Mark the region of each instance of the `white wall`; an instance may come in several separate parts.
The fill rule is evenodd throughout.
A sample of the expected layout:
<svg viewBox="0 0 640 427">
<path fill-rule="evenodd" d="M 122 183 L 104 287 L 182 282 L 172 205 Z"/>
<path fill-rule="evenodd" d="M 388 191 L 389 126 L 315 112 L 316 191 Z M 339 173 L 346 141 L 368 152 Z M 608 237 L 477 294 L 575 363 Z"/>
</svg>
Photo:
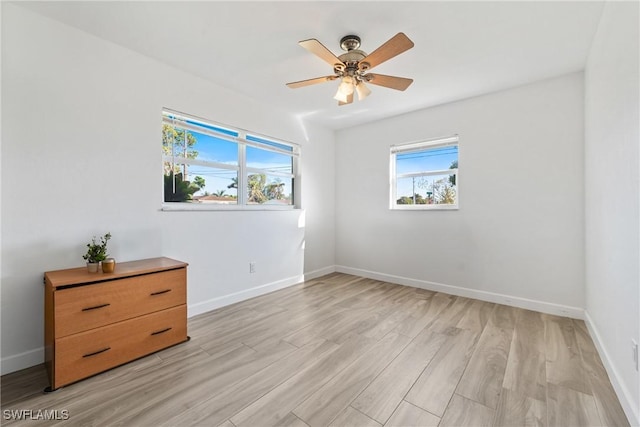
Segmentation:
<svg viewBox="0 0 640 427">
<path fill-rule="evenodd" d="M 586 300 L 587 320 L 621 401 L 632 424 L 640 424 L 640 387 L 638 371 L 633 366 L 631 354 L 631 338 L 640 343 L 640 306 L 639 247 L 640 235 L 639 110 L 639 8 L 637 2 L 608 2 L 605 6 L 599 28 L 593 43 L 585 73 L 585 119 L 586 123 L 585 172 Z"/>
<path fill-rule="evenodd" d="M 305 144 L 302 155 L 303 185 L 302 203 L 305 210 L 305 215 L 301 223 L 306 223 L 304 269 L 306 277 L 314 277 L 333 272 L 335 264 L 335 153 L 334 132 L 317 125 L 306 123 L 304 127 L 305 132 L 314 135 L 314 142 Z"/>
<path fill-rule="evenodd" d="M 509 90 L 415 112 L 338 132 L 336 136 L 336 260 L 340 270 L 443 291 L 578 317 L 584 304 L 583 213 L 583 75 L 577 73 Z M 388 208 L 389 180 L 389 146 L 395 144 L 457 134 L 459 138 L 459 181 L 460 209 L 456 211 L 392 211 Z"/>
<path fill-rule="evenodd" d="M 110 254 L 120 261 L 165 255 L 189 262 L 188 302 L 190 315 L 302 280 L 304 272 L 316 274 L 334 267 L 334 177 L 332 164 L 322 165 L 333 158 L 333 134 L 242 96 L 128 50 L 40 16 L 15 5 L 2 2 L 2 277 L 1 310 L 2 332 L 2 374 L 43 362 L 43 271 L 83 265 L 84 244 L 94 235 L 111 231 Z M 302 210 L 235 212 L 161 212 L 160 120 L 162 106 L 302 144 Z M 249 275 L 248 261 L 256 261 L 257 273 Z"/>
</svg>

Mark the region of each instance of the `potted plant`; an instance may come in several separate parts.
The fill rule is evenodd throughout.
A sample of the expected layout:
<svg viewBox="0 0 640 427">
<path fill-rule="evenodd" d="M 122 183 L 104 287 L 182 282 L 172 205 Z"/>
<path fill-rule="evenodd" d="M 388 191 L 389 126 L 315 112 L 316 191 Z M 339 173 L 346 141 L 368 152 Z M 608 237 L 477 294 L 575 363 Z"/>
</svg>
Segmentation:
<svg viewBox="0 0 640 427">
<path fill-rule="evenodd" d="M 91 242 L 87 244 L 87 253 L 83 257 L 87 262 L 88 272 L 92 273 L 96 273 L 98 271 L 99 263 L 107 258 L 107 241 L 111 238 L 111 234 L 108 232 L 97 241 L 96 235 L 93 237 Z"/>
</svg>

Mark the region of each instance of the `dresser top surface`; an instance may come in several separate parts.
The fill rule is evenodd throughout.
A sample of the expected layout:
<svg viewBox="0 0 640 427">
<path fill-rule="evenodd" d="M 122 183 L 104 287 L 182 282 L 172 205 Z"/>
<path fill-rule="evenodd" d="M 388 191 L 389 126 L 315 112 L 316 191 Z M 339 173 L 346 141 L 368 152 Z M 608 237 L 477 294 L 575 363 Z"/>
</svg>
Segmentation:
<svg viewBox="0 0 640 427">
<path fill-rule="evenodd" d="M 140 275 L 186 267 L 189 265 L 184 262 L 165 257 L 154 258 L 125 262 L 117 262 L 114 273 L 89 273 L 86 267 L 82 267 L 60 270 L 45 272 L 45 278 L 46 282 L 51 284 L 54 289 L 61 286 L 92 283 Z"/>
</svg>

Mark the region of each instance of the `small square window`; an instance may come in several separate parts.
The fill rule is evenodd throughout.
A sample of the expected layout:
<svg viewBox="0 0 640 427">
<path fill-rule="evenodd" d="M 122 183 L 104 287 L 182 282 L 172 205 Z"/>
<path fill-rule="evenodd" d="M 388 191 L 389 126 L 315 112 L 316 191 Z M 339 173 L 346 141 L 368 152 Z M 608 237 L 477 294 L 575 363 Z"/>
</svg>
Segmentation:
<svg viewBox="0 0 640 427">
<path fill-rule="evenodd" d="M 459 184 L 458 173 L 458 136 L 407 144 L 392 146 L 390 153 L 390 209 L 457 209 L 459 200 L 458 188 Z"/>
</svg>

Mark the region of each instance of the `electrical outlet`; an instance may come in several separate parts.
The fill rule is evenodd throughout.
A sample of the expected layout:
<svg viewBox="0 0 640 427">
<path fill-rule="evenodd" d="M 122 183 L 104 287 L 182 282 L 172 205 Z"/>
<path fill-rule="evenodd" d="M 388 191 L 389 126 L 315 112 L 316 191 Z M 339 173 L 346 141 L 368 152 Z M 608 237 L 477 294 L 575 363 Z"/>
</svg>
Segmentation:
<svg viewBox="0 0 640 427">
<path fill-rule="evenodd" d="M 254 262 L 249 262 L 249 272 L 252 274 L 256 272 L 256 263 Z"/>
<path fill-rule="evenodd" d="M 631 341 L 632 349 L 632 355 L 635 369 L 636 369 L 637 372 L 639 368 L 638 363 L 638 345 L 636 341 L 632 339 Z"/>
</svg>

